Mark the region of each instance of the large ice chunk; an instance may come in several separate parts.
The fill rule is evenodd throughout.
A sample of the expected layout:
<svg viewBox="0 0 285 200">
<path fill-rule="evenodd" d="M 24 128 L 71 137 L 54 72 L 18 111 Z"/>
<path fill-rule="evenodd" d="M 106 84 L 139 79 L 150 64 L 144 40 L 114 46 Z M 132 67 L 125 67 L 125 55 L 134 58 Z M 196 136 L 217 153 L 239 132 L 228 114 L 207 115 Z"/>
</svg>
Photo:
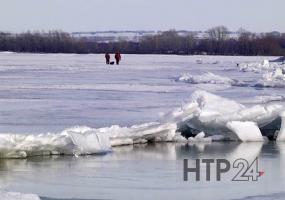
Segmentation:
<svg viewBox="0 0 285 200">
<path fill-rule="evenodd" d="M 281 124 L 281 128 L 278 134 L 277 141 L 285 141 L 285 112 L 282 112 L 280 116 L 281 116 L 282 123 Z"/>
<path fill-rule="evenodd" d="M 267 60 L 263 60 L 260 64 L 260 62 L 256 63 L 242 63 L 239 65 L 238 66 L 240 71 L 247 72 L 263 73 L 264 72 L 272 71 L 278 67 L 280 66 L 276 63 L 271 63 Z"/>
<path fill-rule="evenodd" d="M 62 133 L 54 134 L 46 133 L 48 134 L 30 135 L 4 134 L 0 134 L 0 158 L 23 158 L 31 156 L 49 155 L 66 154 L 93 154 L 105 152 L 110 152 L 110 145 L 109 136 L 96 132 L 96 129 L 92 129 L 87 127 L 75 127 L 77 128 L 66 129 Z"/>
<path fill-rule="evenodd" d="M 235 121 L 231 121 L 233 122 L 228 122 L 226 126 L 235 133 L 240 140 L 244 142 L 260 141 L 264 141 L 262 134 L 256 123 L 252 122 L 247 122 Z"/>
<path fill-rule="evenodd" d="M 72 141 L 75 146 L 73 154 L 78 155 L 90 154 L 99 153 L 105 153 L 109 151 L 111 151 L 111 146 L 109 136 L 108 134 L 100 133 L 93 131 L 95 130 L 92 130 L 88 131 L 83 134 L 76 132 L 74 132 L 70 131 L 69 134 Z"/>
<path fill-rule="evenodd" d="M 285 74 L 284 74 L 282 69 L 280 68 L 278 68 L 272 71 L 273 72 L 268 72 L 263 75 L 263 79 L 259 81 L 254 85 L 257 87 L 272 87 L 281 88 L 285 87 Z"/>
<path fill-rule="evenodd" d="M 196 104 L 196 110 L 192 107 L 190 116 L 183 121 L 178 122 L 178 130 L 181 130 L 183 135 L 190 137 L 202 131 L 206 132 L 206 135 L 223 135 L 229 139 L 236 139 L 237 135 L 235 131 L 227 126 L 227 123 L 232 121 L 247 122 L 249 121 L 255 123 L 257 128 L 261 128 L 270 124 L 279 117 L 280 113 L 284 110 L 284 105 L 280 103 L 272 103 L 261 105 L 256 105 L 251 107 L 247 107 L 234 101 L 203 91 L 198 91 L 193 93 L 190 101 L 192 105 Z M 278 125 L 274 129 L 279 130 Z M 187 111 L 187 109 L 180 109 L 183 111 Z M 255 140 L 254 138 L 250 138 L 250 140 Z M 253 128 L 253 125 L 249 126 Z M 272 131 L 274 127 L 271 127 Z M 258 137 L 256 140 L 260 140 Z"/>
</svg>

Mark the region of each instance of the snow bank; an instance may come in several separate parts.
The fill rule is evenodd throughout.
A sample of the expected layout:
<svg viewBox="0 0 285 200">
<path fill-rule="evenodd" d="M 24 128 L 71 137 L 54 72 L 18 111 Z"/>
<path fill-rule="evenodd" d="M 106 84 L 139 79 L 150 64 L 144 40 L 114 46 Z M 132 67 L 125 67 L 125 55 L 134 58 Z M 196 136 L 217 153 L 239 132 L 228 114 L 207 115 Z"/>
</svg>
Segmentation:
<svg viewBox="0 0 285 200">
<path fill-rule="evenodd" d="M 37 195 L 33 194 L 23 194 L 19 193 L 9 192 L 0 191 L 0 194 L 1 200 L 40 200 L 40 199 Z"/>
<path fill-rule="evenodd" d="M 236 80 L 214 74 L 210 72 L 208 72 L 200 75 L 192 75 L 188 73 L 186 73 L 181 76 L 177 79 L 178 82 L 182 82 L 194 84 L 221 84 L 233 86 L 240 86 L 245 84 Z"/>
<path fill-rule="evenodd" d="M 233 122 L 228 122 L 226 126 L 235 133 L 240 140 L 244 142 L 259 141 L 263 141 L 263 137 L 260 130 L 255 122 L 247 122 L 231 121 Z"/>
</svg>

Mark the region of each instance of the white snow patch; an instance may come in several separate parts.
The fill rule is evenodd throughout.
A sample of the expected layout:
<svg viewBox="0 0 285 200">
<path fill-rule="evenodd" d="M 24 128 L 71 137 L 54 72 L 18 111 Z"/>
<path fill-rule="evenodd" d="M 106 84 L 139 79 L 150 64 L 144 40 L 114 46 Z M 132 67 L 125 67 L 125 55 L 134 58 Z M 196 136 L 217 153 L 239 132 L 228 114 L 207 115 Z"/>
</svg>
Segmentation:
<svg viewBox="0 0 285 200">
<path fill-rule="evenodd" d="M 274 95 L 270 96 L 260 96 L 256 97 L 256 103 L 268 103 L 274 101 L 282 101 L 284 100 L 284 96 L 277 95 Z"/>
<path fill-rule="evenodd" d="M 8 192 L 0 191 L 0 194 L 1 200 L 40 200 L 40 199 L 37 195 L 33 194 L 24 194 L 13 192 Z"/>
</svg>

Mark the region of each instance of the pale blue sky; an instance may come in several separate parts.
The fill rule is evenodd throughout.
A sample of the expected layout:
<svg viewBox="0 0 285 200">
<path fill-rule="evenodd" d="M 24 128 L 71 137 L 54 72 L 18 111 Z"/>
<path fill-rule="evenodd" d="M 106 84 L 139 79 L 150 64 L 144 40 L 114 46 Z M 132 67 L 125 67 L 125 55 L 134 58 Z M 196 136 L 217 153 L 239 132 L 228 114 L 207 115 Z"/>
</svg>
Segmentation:
<svg viewBox="0 0 285 200">
<path fill-rule="evenodd" d="M 232 30 L 237 30 L 240 26 L 251 31 L 260 32 L 275 30 L 285 32 L 285 0 L 0 0 L 0 30 L 17 32 L 29 30 L 41 30 L 58 29 L 70 32 L 75 31 L 123 30 L 167 30 L 171 28 L 191 30 L 205 30 L 213 26 L 220 25 L 226 25 Z"/>
</svg>

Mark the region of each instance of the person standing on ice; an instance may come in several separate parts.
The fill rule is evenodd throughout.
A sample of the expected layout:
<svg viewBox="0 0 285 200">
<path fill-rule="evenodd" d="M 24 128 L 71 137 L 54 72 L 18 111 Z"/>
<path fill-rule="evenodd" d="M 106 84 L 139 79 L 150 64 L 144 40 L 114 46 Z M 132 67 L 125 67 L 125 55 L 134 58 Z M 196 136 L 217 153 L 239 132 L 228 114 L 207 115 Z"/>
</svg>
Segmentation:
<svg viewBox="0 0 285 200">
<path fill-rule="evenodd" d="M 105 54 L 106 64 L 110 64 L 110 58 L 111 58 L 109 53 L 107 53 Z"/>
<path fill-rule="evenodd" d="M 119 65 L 119 63 L 121 60 L 121 54 L 118 52 L 116 52 L 115 55 L 116 64 Z"/>
</svg>

